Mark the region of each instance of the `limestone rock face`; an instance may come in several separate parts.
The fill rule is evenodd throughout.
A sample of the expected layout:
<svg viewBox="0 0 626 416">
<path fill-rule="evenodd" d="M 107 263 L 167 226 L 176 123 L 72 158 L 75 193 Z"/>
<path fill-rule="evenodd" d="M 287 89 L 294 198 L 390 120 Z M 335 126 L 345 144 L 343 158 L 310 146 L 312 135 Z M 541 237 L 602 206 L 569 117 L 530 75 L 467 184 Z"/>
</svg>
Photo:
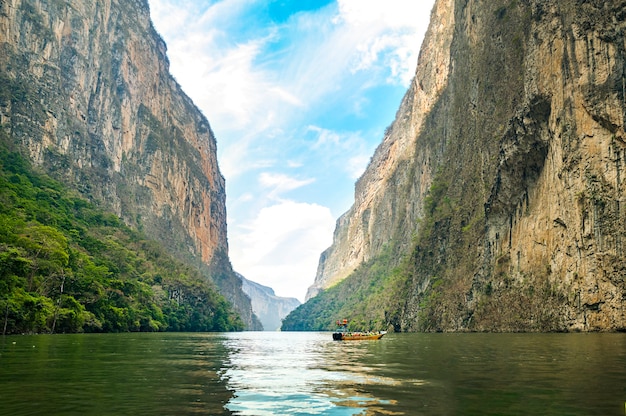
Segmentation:
<svg viewBox="0 0 626 416">
<path fill-rule="evenodd" d="M 626 319 L 624 175 L 626 153 L 626 2 L 618 0 L 533 0 L 517 1 L 437 0 L 428 33 L 423 45 L 415 79 L 368 169 L 356 186 L 354 206 L 338 221 L 333 246 L 323 253 L 311 296 L 350 275 L 358 265 L 380 254 L 386 243 L 394 246 L 396 263 L 408 258 L 409 277 L 403 292 L 407 295 L 392 324 L 397 330 L 625 330 Z"/>
<path fill-rule="evenodd" d="M 165 44 L 155 31 L 149 17 L 147 0 L 114 0 L 92 1 L 62 0 L 1 0 L 0 8 L 0 126 L 17 138 L 32 160 L 54 175 L 75 186 L 84 194 L 116 213 L 129 224 L 142 230 L 180 255 L 208 268 L 212 265 L 226 268 L 217 281 L 226 297 L 238 307 L 245 321 L 251 323 L 252 315 L 250 305 L 232 271 L 228 273 L 224 178 L 220 174 L 216 158 L 216 142 L 208 122 L 170 75 Z"/>
</svg>

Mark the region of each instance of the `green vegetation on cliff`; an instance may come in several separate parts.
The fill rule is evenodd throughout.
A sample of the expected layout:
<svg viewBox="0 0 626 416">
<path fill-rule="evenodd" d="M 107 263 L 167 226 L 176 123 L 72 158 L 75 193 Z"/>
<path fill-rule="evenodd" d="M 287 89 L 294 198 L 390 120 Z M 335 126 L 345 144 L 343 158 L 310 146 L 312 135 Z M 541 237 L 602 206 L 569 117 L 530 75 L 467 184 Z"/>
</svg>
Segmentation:
<svg viewBox="0 0 626 416">
<path fill-rule="evenodd" d="M 0 329 L 3 334 L 67 332 L 184 331 L 227 331 L 243 329 L 243 323 L 231 306 L 215 289 L 208 279 L 195 269 L 173 258 L 163 247 L 124 225 L 116 215 L 105 212 L 67 189 L 60 183 L 33 169 L 25 158 L 1 144 L 0 151 Z M 8 135 L 1 130 L 2 142 L 8 142 Z"/>
<path fill-rule="evenodd" d="M 393 268 L 389 265 L 394 251 L 387 246 L 383 253 L 375 259 L 362 265 L 349 277 L 330 288 L 321 292 L 316 296 L 294 310 L 283 321 L 282 330 L 291 331 L 321 331 L 335 329 L 335 323 L 337 319 L 349 319 L 349 330 L 374 330 L 399 329 L 394 327 L 394 322 L 398 321 L 397 313 L 403 305 L 407 295 L 406 288 L 406 264 Z"/>
</svg>

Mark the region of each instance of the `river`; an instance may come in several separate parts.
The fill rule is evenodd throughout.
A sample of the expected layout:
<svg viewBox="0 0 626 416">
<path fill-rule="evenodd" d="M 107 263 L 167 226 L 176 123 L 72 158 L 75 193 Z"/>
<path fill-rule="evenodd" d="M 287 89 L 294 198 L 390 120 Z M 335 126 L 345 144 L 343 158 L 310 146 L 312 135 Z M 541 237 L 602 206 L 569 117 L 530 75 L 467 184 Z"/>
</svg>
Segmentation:
<svg viewBox="0 0 626 416">
<path fill-rule="evenodd" d="M 14 336 L 0 337 L 0 415 L 254 415 L 604 415 L 626 415 L 626 334 L 388 334 L 379 341 L 332 342 L 331 333 L 244 332 L 218 334 L 150 333 Z"/>
</svg>

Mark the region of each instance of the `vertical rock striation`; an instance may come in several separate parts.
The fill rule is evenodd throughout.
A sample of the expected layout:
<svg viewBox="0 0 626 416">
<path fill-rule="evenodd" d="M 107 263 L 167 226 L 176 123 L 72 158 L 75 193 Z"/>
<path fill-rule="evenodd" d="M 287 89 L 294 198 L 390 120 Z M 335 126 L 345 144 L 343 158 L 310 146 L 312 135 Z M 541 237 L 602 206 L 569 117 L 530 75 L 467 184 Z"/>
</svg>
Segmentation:
<svg viewBox="0 0 626 416">
<path fill-rule="evenodd" d="M 401 290 L 403 302 L 390 302 L 385 317 L 397 330 L 580 331 L 626 330 L 626 259 L 623 242 L 626 229 L 623 199 L 626 140 L 626 1 L 567 0 L 563 1 L 520 0 L 484 2 L 473 0 L 437 0 L 422 49 L 416 75 L 395 119 L 356 188 L 354 205 L 338 222 L 333 246 L 322 254 L 315 284 L 309 292 L 310 296 L 349 276 L 356 267 L 381 254 L 385 245 L 393 247 L 394 267 L 401 264 L 407 276 Z"/>
<path fill-rule="evenodd" d="M 244 295 L 228 261 L 224 181 L 216 161 L 216 142 L 208 122 L 170 75 L 165 44 L 155 31 L 149 17 L 147 0 L 111 0 L 87 2 L 70 0 L 1 0 L 0 5 L 0 127 L 11 134 L 34 162 L 76 187 L 85 195 L 116 213 L 126 221 L 207 271 L 251 327 L 254 320 L 249 299 Z"/>
</svg>

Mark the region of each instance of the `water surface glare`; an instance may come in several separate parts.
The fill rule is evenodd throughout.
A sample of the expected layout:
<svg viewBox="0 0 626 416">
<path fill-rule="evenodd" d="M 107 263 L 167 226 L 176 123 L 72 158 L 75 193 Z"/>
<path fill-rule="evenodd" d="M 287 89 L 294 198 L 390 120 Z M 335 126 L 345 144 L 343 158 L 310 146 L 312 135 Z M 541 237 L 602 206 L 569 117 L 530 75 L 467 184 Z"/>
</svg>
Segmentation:
<svg viewBox="0 0 626 416">
<path fill-rule="evenodd" d="M 626 415 L 626 334 L 389 334 L 379 341 L 335 342 L 329 333 L 244 332 L 219 334 L 129 334 L 13 336 L 0 338 L 0 415 L 270 415 Z"/>
</svg>

